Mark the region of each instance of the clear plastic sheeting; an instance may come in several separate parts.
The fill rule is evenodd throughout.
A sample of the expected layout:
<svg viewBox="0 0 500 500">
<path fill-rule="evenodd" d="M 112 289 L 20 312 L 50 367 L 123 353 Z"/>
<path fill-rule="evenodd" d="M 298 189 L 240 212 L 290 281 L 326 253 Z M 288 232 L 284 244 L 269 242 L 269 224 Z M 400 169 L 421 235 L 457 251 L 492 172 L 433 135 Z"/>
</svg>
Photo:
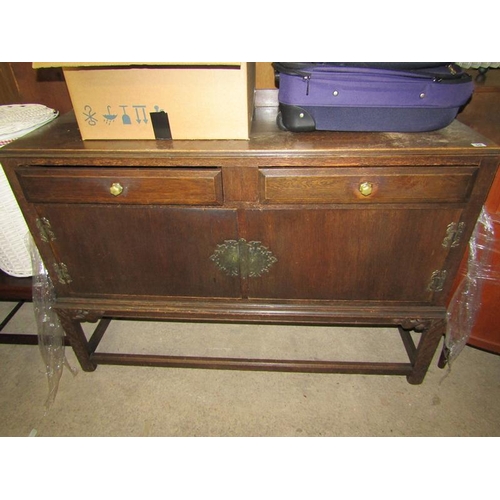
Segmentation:
<svg viewBox="0 0 500 500">
<path fill-rule="evenodd" d="M 47 411 L 55 400 L 64 366 L 68 368 L 73 374 L 77 373 L 68 363 L 65 355 L 64 332 L 57 315 L 53 308 L 55 301 L 55 295 L 53 286 L 49 276 L 32 238 L 28 235 L 30 251 L 33 269 L 33 303 L 38 335 L 38 343 L 46 369 L 49 387 L 49 392 L 45 404 Z"/>
<path fill-rule="evenodd" d="M 497 221 L 492 215 L 489 215 L 484 207 L 477 222 L 472 236 L 469 242 L 469 253 L 466 271 L 449 304 L 447 316 L 448 321 L 445 339 L 445 355 L 447 364 L 450 365 L 458 356 L 468 341 L 475 323 L 481 303 L 482 289 L 486 279 L 500 283 L 500 270 L 493 268 L 492 261 L 495 250 L 495 244 L 494 223 L 500 223 L 500 217 Z"/>
</svg>

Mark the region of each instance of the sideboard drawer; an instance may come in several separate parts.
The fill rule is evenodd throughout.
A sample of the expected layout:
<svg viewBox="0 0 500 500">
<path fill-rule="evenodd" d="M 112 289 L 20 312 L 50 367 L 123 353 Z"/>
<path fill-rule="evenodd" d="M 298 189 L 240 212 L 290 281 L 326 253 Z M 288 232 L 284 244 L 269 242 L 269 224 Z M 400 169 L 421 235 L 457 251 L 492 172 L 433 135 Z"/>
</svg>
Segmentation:
<svg viewBox="0 0 500 500">
<path fill-rule="evenodd" d="M 271 204 L 320 203 L 396 203 L 403 202 L 426 203 L 438 202 L 459 203 L 466 202 L 474 183 L 476 167 L 464 167 L 414 167 L 399 167 L 395 168 L 373 167 L 367 169 L 334 167 L 328 168 L 260 168 L 259 195 L 261 202 Z"/>
<path fill-rule="evenodd" d="M 76 168 L 46 168 L 20 167 L 16 172 L 27 200 L 36 203 L 95 203 L 118 204 L 201 205 L 221 205 L 223 200 L 221 171 L 217 168 L 157 168 L 125 169 L 74 167 Z"/>
</svg>

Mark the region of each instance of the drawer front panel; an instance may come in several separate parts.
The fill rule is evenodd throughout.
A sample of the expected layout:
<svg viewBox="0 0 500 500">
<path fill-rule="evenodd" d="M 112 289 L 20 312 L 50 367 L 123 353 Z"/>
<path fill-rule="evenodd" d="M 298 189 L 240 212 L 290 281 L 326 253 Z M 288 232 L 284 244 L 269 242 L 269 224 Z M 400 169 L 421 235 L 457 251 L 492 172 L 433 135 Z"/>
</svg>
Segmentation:
<svg viewBox="0 0 500 500">
<path fill-rule="evenodd" d="M 17 170 L 17 174 L 24 193 L 28 201 L 38 203 L 95 203 L 118 204 L 187 205 L 221 205 L 223 197 L 222 192 L 222 178 L 220 169 L 213 168 L 201 169 L 133 169 L 47 168 L 24 167 Z"/>
<path fill-rule="evenodd" d="M 260 168 L 259 193 L 261 202 L 269 204 L 332 203 L 396 203 L 403 202 L 426 203 L 438 202 L 457 203 L 466 202 L 472 189 L 477 168 L 472 167 L 441 167 L 395 168 L 373 167 L 367 169 L 337 168 Z"/>
</svg>

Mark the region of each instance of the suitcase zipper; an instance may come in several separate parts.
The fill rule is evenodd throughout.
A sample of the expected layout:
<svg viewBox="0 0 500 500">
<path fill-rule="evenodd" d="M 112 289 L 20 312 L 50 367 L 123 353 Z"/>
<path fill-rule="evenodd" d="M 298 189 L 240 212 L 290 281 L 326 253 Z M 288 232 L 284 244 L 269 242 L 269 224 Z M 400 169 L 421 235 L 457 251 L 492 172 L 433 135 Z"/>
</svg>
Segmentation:
<svg viewBox="0 0 500 500">
<path fill-rule="evenodd" d="M 303 78 L 306 82 L 306 96 L 310 95 L 309 94 L 309 88 L 311 76 L 309 75 L 307 76 L 303 76 Z"/>
<path fill-rule="evenodd" d="M 437 83 L 461 83 L 472 80 L 469 74 L 463 71 L 457 70 L 452 63 L 446 66 L 450 74 L 439 75 L 432 71 L 416 70 L 382 70 L 382 74 L 388 75 L 391 72 L 397 76 L 420 79 L 430 79 Z M 307 67 L 301 68 L 286 68 L 273 62 L 277 71 L 293 75 L 301 76 L 307 84 L 306 95 L 309 95 L 309 83 L 313 72 L 306 71 Z M 320 66 L 316 68 L 311 68 L 312 70 L 316 69 L 318 74 L 327 74 L 329 69 L 332 69 L 333 71 L 341 69 L 340 74 L 346 74 L 350 73 L 359 74 L 355 69 L 361 69 L 365 70 L 365 68 L 347 67 L 334 67 Z M 375 73 L 378 70 L 374 69 Z"/>
</svg>

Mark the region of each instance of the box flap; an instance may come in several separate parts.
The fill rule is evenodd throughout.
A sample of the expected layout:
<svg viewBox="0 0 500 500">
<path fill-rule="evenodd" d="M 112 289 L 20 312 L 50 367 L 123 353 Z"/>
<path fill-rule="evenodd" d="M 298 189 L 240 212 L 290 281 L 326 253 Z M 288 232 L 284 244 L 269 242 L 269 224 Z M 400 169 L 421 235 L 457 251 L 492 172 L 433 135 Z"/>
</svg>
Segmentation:
<svg viewBox="0 0 500 500">
<path fill-rule="evenodd" d="M 110 67 L 155 66 L 209 66 L 240 67 L 243 63 L 241 62 L 33 62 L 32 65 L 34 69 L 54 67 L 59 67 L 72 68 L 83 67 L 87 68 L 92 67 Z"/>
</svg>

